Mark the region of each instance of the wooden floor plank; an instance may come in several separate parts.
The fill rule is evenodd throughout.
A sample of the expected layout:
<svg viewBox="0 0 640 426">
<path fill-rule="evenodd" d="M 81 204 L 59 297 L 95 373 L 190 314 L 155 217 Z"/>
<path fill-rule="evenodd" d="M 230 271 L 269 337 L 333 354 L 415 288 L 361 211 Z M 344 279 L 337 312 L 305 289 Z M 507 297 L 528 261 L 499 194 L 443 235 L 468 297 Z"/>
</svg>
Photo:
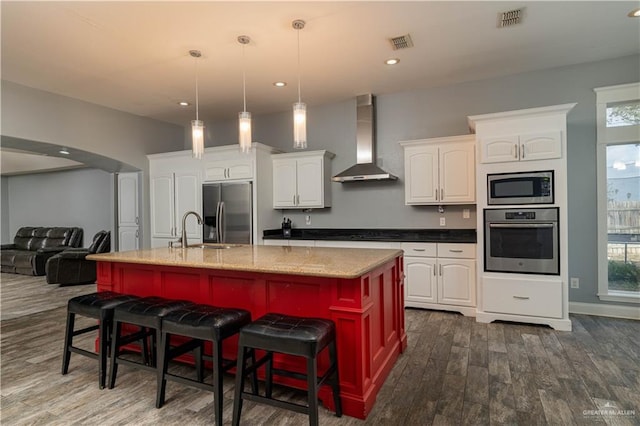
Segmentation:
<svg viewBox="0 0 640 426">
<path fill-rule="evenodd" d="M 538 425 L 591 424 L 640 425 L 640 344 L 640 322 L 601 317 L 571 316 L 575 332 L 559 332 L 543 326 L 506 323 L 483 324 L 455 313 L 407 308 L 405 312 L 408 340 L 407 351 L 401 355 L 381 389 L 370 416 L 365 421 L 348 417 L 337 418 L 326 408 L 320 407 L 320 423 L 324 426 L 492 425 L 503 424 Z M 91 286 L 80 286 L 70 293 L 45 284 L 43 277 L 6 277 L 2 274 L 0 284 L 3 319 L 0 323 L 1 374 L 0 393 L 0 423 L 4 425 L 65 425 L 70 424 L 131 425 L 210 425 L 213 421 L 213 397 L 211 393 L 197 390 L 172 382 L 168 383 L 166 404 L 160 411 L 154 407 L 156 383 L 153 374 L 121 366 L 114 390 L 99 390 L 96 361 L 73 354 L 69 374 L 62 376 L 60 372 L 66 301 L 74 292 L 92 292 Z M 241 424 L 273 426 L 307 424 L 306 416 L 245 401 Z M 225 374 L 223 391 L 224 425 L 230 425 L 234 385 L 233 376 Z M 304 402 L 304 393 L 277 386 L 274 393 L 291 401 Z M 624 416 L 600 415 L 599 411 L 612 407 L 637 413 Z M 24 311 L 19 305 L 31 297 L 43 299 L 35 303 L 41 311 Z M 93 336 L 81 336 L 76 340 L 89 350 L 93 347 Z M 94 320 L 79 317 L 79 324 L 90 325 Z M 186 370 L 190 368 L 178 365 L 171 367 Z M 27 296 L 12 294 L 27 291 Z"/>
</svg>

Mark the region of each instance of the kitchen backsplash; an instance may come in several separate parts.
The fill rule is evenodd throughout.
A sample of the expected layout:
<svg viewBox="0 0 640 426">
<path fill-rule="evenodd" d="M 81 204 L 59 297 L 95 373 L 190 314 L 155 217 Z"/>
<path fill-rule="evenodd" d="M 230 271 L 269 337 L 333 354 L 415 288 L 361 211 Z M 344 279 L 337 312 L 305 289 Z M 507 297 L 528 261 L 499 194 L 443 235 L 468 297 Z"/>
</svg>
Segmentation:
<svg viewBox="0 0 640 426">
<path fill-rule="evenodd" d="M 380 200 L 381 206 L 364 214 L 340 213 L 339 208 L 335 203 L 330 209 L 317 209 L 306 212 L 297 210 L 289 210 L 283 211 L 282 216 L 291 219 L 293 228 L 409 228 L 430 229 L 434 228 L 453 229 L 475 229 L 476 223 L 476 205 L 450 205 L 444 206 L 444 212 L 439 214 L 437 206 L 406 206 L 402 209 L 391 209 L 385 208 L 384 200 Z M 469 211 L 469 219 L 463 218 L 464 209 Z M 282 223 L 274 223 L 273 228 L 279 228 Z M 445 221 L 445 226 L 439 225 L 442 217 Z M 404 210 L 408 210 L 406 215 L 402 214 Z M 385 214 L 385 210 L 389 212 L 394 214 Z M 308 216 L 310 223 L 306 224 Z"/>
</svg>

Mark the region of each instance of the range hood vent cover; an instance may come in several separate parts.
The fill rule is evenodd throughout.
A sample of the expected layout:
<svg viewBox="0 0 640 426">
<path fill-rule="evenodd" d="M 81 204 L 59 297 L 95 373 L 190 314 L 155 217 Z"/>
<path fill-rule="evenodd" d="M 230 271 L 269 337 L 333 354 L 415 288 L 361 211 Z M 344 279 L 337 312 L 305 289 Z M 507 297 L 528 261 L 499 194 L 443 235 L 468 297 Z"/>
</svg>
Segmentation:
<svg viewBox="0 0 640 426">
<path fill-rule="evenodd" d="M 372 94 L 362 95 L 357 97 L 357 127 L 356 146 L 357 160 L 355 165 L 338 174 L 331 179 L 335 182 L 380 181 L 397 180 L 397 177 L 383 170 L 374 163 L 375 153 L 375 98 Z"/>
</svg>

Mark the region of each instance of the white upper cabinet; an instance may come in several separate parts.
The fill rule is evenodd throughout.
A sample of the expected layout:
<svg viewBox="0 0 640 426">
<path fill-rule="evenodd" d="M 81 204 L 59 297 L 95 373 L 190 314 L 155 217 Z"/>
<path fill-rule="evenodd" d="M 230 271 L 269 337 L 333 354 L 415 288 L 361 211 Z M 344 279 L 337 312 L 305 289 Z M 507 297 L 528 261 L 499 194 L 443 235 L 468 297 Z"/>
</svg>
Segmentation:
<svg viewBox="0 0 640 426">
<path fill-rule="evenodd" d="M 486 163 L 512 162 L 515 161 L 528 161 L 560 158 L 562 155 L 562 140 L 560 131 L 555 131 L 531 134 L 489 137 L 480 139 L 481 158 L 481 162 Z"/>
<path fill-rule="evenodd" d="M 475 139 L 473 135 L 463 135 L 465 136 L 448 137 L 400 142 L 404 149 L 405 171 L 405 203 L 409 205 L 432 204 L 467 204 L 475 202 Z"/>
<path fill-rule="evenodd" d="M 254 177 L 253 166 L 253 157 L 248 154 L 238 152 L 236 155 L 228 154 L 227 158 L 223 159 L 209 160 L 215 155 L 205 155 L 203 160 L 204 164 L 205 181 L 221 181 L 241 179 L 250 179 Z"/>
<path fill-rule="evenodd" d="M 289 209 L 322 208 L 331 206 L 329 177 L 331 173 L 330 160 L 335 155 L 327 151 L 311 151 L 296 153 L 278 154 L 272 155 L 273 167 L 273 209 Z"/>
</svg>

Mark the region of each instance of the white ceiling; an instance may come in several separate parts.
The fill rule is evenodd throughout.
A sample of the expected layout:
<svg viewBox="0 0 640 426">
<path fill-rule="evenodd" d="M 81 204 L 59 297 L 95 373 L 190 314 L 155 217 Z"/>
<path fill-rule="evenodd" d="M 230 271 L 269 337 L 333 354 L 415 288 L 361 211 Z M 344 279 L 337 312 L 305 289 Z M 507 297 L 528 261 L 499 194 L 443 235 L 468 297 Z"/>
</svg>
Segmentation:
<svg viewBox="0 0 640 426">
<path fill-rule="evenodd" d="M 247 110 L 255 115 L 288 110 L 297 97 L 297 35 L 291 24 L 295 18 L 307 21 L 300 34 L 302 100 L 311 106 L 341 101 L 363 93 L 383 94 L 445 85 L 640 53 L 640 19 L 627 17 L 627 13 L 640 4 L 636 1 L 558 1 L 438 2 L 432 1 L 270 2 L 266 1 L 154 2 L 59 2 L 1 1 L 2 78 L 20 84 L 183 126 L 196 117 L 194 106 L 178 107 L 179 100 L 195 101 L 195 63 L 188 53 L 191 48 L 203 51 L 198 67 L 200 82 L 200 118 L 206 121 L 233 118 L 242 110 L 242 47 L 237 41 L 238 35 L 248 35 L 252 42 L 245 47 Z M 496 28 L 497 13 L 525 6 L 524 23 L 503 29 Z M 388 38 L 409 33 L 415 47 L 394 52 Z M 382 62 L 389 57 L 399 57 L 400 63 L 392 68 Z M 287 87 L 278 89 L 271 84 L 279 79 L 289 82 Z"/>
</svg>

